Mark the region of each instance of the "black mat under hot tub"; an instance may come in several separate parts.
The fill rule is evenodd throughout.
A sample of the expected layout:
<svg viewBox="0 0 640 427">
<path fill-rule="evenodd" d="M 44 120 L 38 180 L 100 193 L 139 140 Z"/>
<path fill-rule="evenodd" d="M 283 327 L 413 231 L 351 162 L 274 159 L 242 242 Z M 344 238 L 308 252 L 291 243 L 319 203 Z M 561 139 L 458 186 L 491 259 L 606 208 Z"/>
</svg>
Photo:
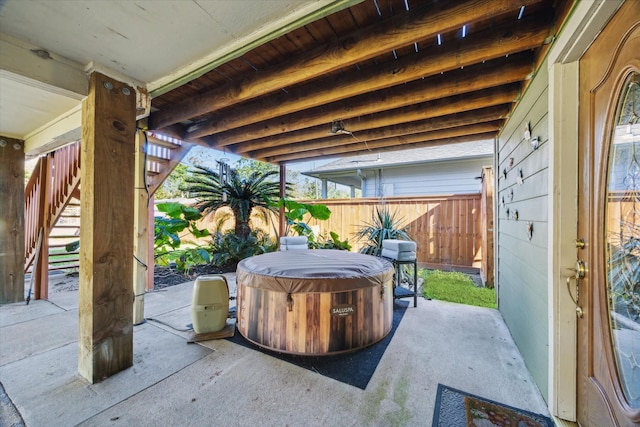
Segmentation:
<svg viewBox="0 0 640 427">
<path fill-rule="evenodd" d="M 352 353 L 323 356 L 307 356 L 284 354 L 262 348 L 246 340 L 239 332 L 232 337 L 226 339 L 232 342 L 261 352 L 295 365 L 361 389 L 365 389 L 394 334 L 409 304 L 407 301 L 395 301 L 392 326 L 390 333 L 382 340 L 370 346 Z"/>
</svg>

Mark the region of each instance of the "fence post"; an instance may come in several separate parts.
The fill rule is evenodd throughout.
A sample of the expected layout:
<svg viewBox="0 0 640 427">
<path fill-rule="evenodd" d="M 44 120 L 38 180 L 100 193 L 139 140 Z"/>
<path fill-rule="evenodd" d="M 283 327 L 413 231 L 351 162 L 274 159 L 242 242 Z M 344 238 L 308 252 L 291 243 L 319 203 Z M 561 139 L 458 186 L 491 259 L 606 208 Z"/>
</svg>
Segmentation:
<svg viewBox="0 0 640 427">
<path fill-rule="evenodd" d="M 481 228 L 482 242 L 481 249 L 482 253 L 481 276 L 483 282 L 485 286 L 493 288 L 494 284 L 494 241 L 493 237 L 494 217 L 493 176 L 493 172 L 492 167 L 484 167 L 482 171 L 482 187 L 481 210 Z"/>
</svg>

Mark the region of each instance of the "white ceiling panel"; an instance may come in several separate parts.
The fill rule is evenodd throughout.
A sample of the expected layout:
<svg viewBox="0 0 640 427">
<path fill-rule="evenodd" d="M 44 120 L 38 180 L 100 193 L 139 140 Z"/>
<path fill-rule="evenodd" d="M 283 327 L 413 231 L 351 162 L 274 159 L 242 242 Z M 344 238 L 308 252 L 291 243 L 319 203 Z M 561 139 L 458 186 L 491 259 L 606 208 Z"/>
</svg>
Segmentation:
<svg viewBox="0 0 640 427">
<path fill-rule="evenodd" d="M 5 136 L 20 139 L 33 130 L 37 129 L 50 122 L 62 114 L 79 105 L 81 101 L 61 94 L 45 90 L 40 86 L 25 84 L 23 80 L 17 79 L 9 73 L 0 70 L 0 128 Z"/>
<path fill-rule="evenodd" d="M 178 70 L 212 52 L 250 36 L 269 24 L 305 5 L 319 3 L 309 0 L 272 0 L 259 2 L 248 0 L 196 0 L 166 1 L 152 0 L 118 1 L 37 0 L 33 1 L 7 0 L 0 12 L 0 28 L 5 33 L 82 64 L 87 64 L 93 61 L 145 83 L 149 83 Z"/>
</svg>

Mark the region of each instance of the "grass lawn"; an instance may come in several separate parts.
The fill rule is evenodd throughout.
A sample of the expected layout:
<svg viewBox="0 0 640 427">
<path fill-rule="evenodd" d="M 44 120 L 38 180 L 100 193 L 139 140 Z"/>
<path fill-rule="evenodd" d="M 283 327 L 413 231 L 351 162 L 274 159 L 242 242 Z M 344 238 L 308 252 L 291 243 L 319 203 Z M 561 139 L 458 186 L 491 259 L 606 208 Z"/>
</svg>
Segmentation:
<svg viewBox="0 0 640 427">
<path fill-rule="evenodd" d="M 458 272 L 445 272 L 438 270 L 432 270 L 420 269 L 418 273 L 420 277 L 424 280 L 423 295 L 428 298 L 439 300 L 491 308 L 496 308 L 496 298 L 494 289 L 476 287 L 468 275 Z"/>
</svg>

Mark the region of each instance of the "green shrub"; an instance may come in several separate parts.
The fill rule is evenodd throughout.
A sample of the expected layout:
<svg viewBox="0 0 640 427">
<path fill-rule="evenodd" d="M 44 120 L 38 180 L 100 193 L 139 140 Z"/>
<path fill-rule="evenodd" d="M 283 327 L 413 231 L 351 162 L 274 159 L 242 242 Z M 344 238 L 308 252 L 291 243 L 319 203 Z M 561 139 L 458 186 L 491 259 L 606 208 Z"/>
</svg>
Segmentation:
<svg viewBox="0 0 640 427">
<path fill-rule="evenodd" d="M 470 277 L 464 273 L 456 272 L 445 272 L 438 270 L 429 270 L 421 269 L 418 273 L 420 277 L 424 280 L 423 295 L 428 298 L 470 305 L 493 308 L 497 308 L 495 290 L 488 288 L 476 287 Z"/>
<path fill-rule="evenodd" d="M 242 260 L 252 256 L 275 251 L 277 248 L 277 242 L 269 238 L 269 236 L 259 230 L 250 232 L 248 236 L 235 235 L 235 231 L 231 230 L 224 233 L 218 232 L 214 233 L 211 246 L 212 256 L 212 263 L 221 268 L 234 270 L 236 265 Z"/>
<path fill-rule="evenodd" d="M 331 212 L 327 206 L 322 204 L 307 204 L 288 199 L 282 198 L 272 205 L 274 209 L 284 208 L 284 214 L 286 222 L 285 235 L 286 236 L 293 232 L 300 236 L 307 236 L 309 240 L 313 240 L 313 231 L 304 219 L 307 217 L 308 219 L 325 220 L 330 218 Z"/>
<path fill-rule="evenodd" d="M 308 243 L 310 249 L 330 249 L 350 251 L 352 247 L 348 242 L 348 239 L 341 241 L 337 233 L 330 231 L 328 237 L 321 235 L 316 238 L 313 234 L 310 234 Z"/>
<path fill-rule="evenodd" d="M 372 215 L 372 220 L 366 223 L 359 228 L 355 235 L 357 240 L 365 242 L 365 244 L 360 250 L 361 253 L 376 256 L 380 256 L 382 249 L 382 244 L 383 240 L 388 239 L 411 240 L 407 232 L 407 227 L 404 223 L 403 219 L 396 216 L 397 212 L 391 213 L 386 205 L 382 207 L 376 207 L 376 211 Z"/>
<path fill-rule="evenodd" d="M 154 256 L 157 264 L 167 266 L 174 262 L 178 271 L 188 272 L 193 266 L 211 262 L 210 254 L 206 247 L 198 245 L 184 245 L 179 236 L 180 233 L 187 229 L 194 238 L 201 238 L 209 235 L 209 231 L 197 229 L 196 223 L 202 216 L 198 210 L 175 202 L 161 203 L 157 205 L 158 210 L 164 213 L 164 217 L 159 216 L 155 217 L 154 226 Z"/>
</svg>

